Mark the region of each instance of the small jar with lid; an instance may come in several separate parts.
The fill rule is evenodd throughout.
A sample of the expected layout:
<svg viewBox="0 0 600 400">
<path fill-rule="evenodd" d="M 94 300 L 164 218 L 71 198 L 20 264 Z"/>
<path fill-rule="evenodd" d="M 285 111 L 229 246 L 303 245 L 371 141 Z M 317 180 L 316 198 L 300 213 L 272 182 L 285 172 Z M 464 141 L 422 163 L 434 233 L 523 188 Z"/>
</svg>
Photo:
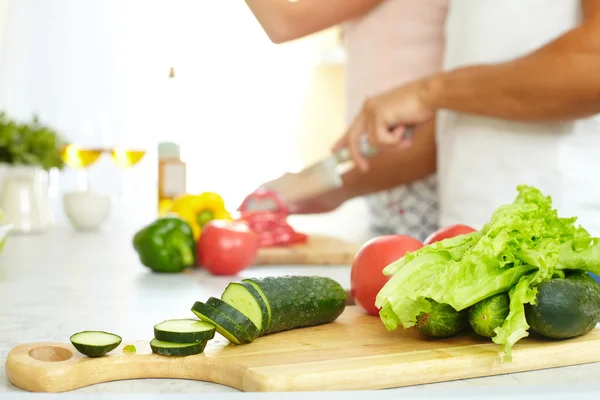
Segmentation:
<svg viewBox="0 0 600 400">
<path fill-rule="evenodd" d="M 186 193 L 186 164 L 181 160 L 180 147 L 176 143 L 170 142 L 160 142 L 158 150 L 158 209 L 159 215 L 163 215 L 170 207 L 174 198 Z"/>
</svg>

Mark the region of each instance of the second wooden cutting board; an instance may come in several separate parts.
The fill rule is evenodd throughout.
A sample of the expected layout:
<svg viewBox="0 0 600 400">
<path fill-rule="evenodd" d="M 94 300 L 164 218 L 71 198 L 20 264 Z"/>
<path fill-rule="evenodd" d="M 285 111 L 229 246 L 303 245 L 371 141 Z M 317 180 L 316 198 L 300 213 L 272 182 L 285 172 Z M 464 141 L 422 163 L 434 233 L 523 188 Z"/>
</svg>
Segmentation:
<svg viewBox="0 0 600 400">
<path fill-rule="evenodd" d="M 289 246 L 285 246 L 261 249 L 253 265 L 351 265 L 355 255 L 360 248 L 362 244 L 355 243 L 332 237 L 323 235 L 310 235 L 307 243 Z"/>
</svg>

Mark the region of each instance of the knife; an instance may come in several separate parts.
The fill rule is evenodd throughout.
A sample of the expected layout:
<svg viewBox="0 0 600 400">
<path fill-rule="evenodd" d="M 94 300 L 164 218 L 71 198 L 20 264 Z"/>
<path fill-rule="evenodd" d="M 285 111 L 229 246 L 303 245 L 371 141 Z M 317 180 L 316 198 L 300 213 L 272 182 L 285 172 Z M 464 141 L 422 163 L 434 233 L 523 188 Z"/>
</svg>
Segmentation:
<svg viewBox="0 0 600 400">
<path fill-rule="evenodd" d="M 263 186 L 266 190 L 276 193 L 284 204 L 291 204 L 314 197 L 343 186 L 342 176 L 344 172 L 351 168 L 353 164 L 350 159 L 350 150 L 346 147 L 333 153 L 329 156 L 297 173 L 287 173 Z M 244 202 L 247 211 L 270 210 L 277 209 L 278 203 L 269 198 L 253 198 L 251 194 Z M 363 156 L 369 158 L 378 153 L 378 149 L 369 144 L 367 136 L 361 136 L 360 143 L 360 151 Z M 405 140 L 410 139 L 414 130 L 409 126 L 404 135 Z"/>
</svg>

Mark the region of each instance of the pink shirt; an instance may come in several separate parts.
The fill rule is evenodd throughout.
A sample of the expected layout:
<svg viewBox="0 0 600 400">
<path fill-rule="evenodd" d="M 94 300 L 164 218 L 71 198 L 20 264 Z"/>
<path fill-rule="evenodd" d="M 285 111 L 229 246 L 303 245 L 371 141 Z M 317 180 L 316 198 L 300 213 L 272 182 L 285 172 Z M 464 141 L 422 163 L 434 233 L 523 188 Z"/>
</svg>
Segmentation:
<svg viewBox="0 0 600 400">
<path fill-rule="evenodd" d="M 440 71 L 443 64 L 445 23 L 449 0 L 386 0 L 367 14 L 345 24 L 344 31 L 348 59 L 346 80 L 347 96 L 347 118 L 350 123 L 359 111 L 367 97 L 386 91 L 394 87 Z M 371 224 L 375 234 L 407 234 L 418 239 L 423 240 L 438 227 L 438 205 L 436 176 L 432 175 L 421 180 L 386 191 L 366 196 L 371 218 Z"/>
<path fill-rule="evenodd" d="M 444 29 L 448 4 L 448 0 L 386 0 L 361 18 L 346 23 L 344 27 L 346 50 L 348 56 L 347 69 L 347 85 L 348 119 L 351 121 L 362 105 L 366 97 L 385 91 L 393 87 L 437 72 L 443 67 Z"/>
</svg>

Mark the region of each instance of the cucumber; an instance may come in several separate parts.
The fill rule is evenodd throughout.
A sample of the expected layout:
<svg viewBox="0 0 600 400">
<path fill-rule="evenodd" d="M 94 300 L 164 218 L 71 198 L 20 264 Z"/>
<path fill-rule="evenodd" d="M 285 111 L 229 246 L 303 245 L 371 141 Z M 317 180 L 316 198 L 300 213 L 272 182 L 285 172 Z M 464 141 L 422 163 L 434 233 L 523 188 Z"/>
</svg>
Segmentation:
<svg viewBox="0 0 600 400">
<path fill-rule="evenodd" d="M 113 350 L 118 347 L 122 340 L 122 338 L 115 334 L 102 331 L 83 331 L 74 334 L 69 338 L 74 347 L 81 353 L 89 357 L 100 357 Z"/>
<path fill-rule="evenodd" d="M 431 308 L 430 312 L 421 314 L 417 317 L 417 321 L 415 328 L 418 332 L 425 336 L 436 337 L 448 337 L 457 334 L 468 326 L 468 310 L 457 311 L 451 306 L 447 304 L 439 303 L 431 299 L 426 299 L 431 303 Z"/>
<path fill-rule="evenodd" d="M 488 297 L 480 301 L 469 308 L 468 315 L 469 323 L 474 332 L 481 336 L 491 338 L 496 335 L 495 329 L 502 326 L 509 314 L 510 300 L 508 293 L 502 293 Z"/>
<path fill-rule="evenodd" d="M 263 298 L 259 293 L 254 286 L 247 282 L 231 282 L 226 288 L 221 297 L 222 300 L 247 316 L 256 326 L 261 335 L 269 328 L 270 316 L 267 306 Z"/>
<path fill-rule="evenodd" d="M 249 279 L 243 279 L 242 282 L 251 285 L 261 297 L 263 301 L 266 306 L 268 314 L 268 327 L 271 324 L 272 312 L 270 304 L 268 301 L 266 296 L 263 291 L 258 284 Z"/>
<path fill-rule="evenodd" d="M 593 329 L 600 320 L 600 285 L 591 278 L 589 279 L 583 274 L 576 273 L 564 279 L 552 279 L 536 286 L 538 291 L 535 304 L 525 304 L 525 311 L 526 320 L 532 330 L 538 334 L 553 339 L 566 339 L 584 335 Z"/>
<path fill-rule="evenodd" d="M 227 304 L 219 300 L 211 297 L 206 304 L 198 301 L 192 307 L 191 311 L 203 321 L 213 324 L 216 328 L 216 331 L 234 344 L 242 344 L 252 342 L 258 335 L 258 330 L 254 324 L 243 314 Z M 207 303 L 219 306 L 218 310 Z M 222 304 L 216 304 L 215 300 L 220 301 Z M 223 304 L 228 307 L 221 306 Z"/>
<path fill-rule="evenodd" d="M 339 283 L 329 278 L 314 276 L 282 276 L 278 277 L 250 278 L 243 281 L 254 283 L 264 295 L 268 306 L 271 310 L 271 322 L 269 328 L 263 333 L 268 334 L 299 328 L 318 325 L 333 322 L 344 311 L 347 299 L 347 293 Z"/>
<path fill-rule="evenodd" d="M 598 288 L 598 290 L 600 290 L 600 286 L 589 273 L 578 271 L 568 271 L 566 275 L 566 278 L 572 281 L 573 281 L 590 284 L 592 288 Z"/>
<path fill-rule="evenodd" d="M 161 355 L 170 356 L 186 356 L 198 354 L 203 352 L 206 345 L 208 341 L 204 341 L 191 343 L 175 343 L 162 341 L 155 338 L 150 341 L 150 346 L 153 353 Z"/>
<path fill-rule="evenodd" d="M 159 341 L 175 343 L 191 343 L 204 342 L 214 338 L 215 332 L 215 325 L 208 322 L 201 321 L 190 319 L 176 319 L 164 321 L 154 326 L 154 337 Z"/>
</svg>

